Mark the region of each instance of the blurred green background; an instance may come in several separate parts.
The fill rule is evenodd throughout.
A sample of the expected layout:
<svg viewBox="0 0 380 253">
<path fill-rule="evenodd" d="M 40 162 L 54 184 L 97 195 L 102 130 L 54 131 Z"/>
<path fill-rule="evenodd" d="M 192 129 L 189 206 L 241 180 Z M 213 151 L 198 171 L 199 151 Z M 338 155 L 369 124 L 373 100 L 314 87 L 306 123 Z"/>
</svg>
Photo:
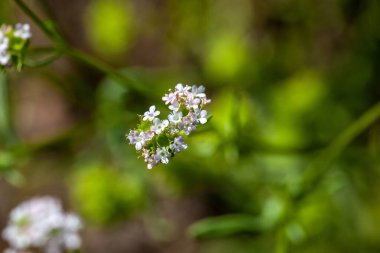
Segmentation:
<svg viewBox="0 0 380 253">
<path fill-rule="evenodd" d="M 56 26 L 68 43 L 104 61 L 128 76 L 134 83 L 114 81 L 91 67 L 65 57 L 44 68 L 25 68 L 22 72 L 8 71 L 0 74 L 0 227 L 5 227 L 9 210 L 21 201 L 36 195 L 53 195 L 63 200 L 67 209 L 78 212 L 85 221 L 83 252 L 138 253 L 243 253 L 247 252 L 346 253 L 380 253 L 380 121 L 374 119 L 358 131 L 352 130 L 363 122 L 360 117 L 380 100 L 380 2 L 376 0 L 181 0 L 28 0 L 27 4 L 52 25 Z M 168 166 L 161 165 L 150 171 L 125 139 L 125 134 L 138 123 L 138 115 L 154 104 L 166 115 L 161 96 L 177 83 L 204 85 L 212 102 L 207 110 L 214 116 L 210 122 L 187 140 L 189 148 L 171 160 Z M 11 0 L 0 0 L 0 23 L 31 22 Z M 50 47 L 51 43 L 33 23 L 31 48 Z M 6 248 L 6 243 L 1 241 L 0 249 Z"/>
</svg>

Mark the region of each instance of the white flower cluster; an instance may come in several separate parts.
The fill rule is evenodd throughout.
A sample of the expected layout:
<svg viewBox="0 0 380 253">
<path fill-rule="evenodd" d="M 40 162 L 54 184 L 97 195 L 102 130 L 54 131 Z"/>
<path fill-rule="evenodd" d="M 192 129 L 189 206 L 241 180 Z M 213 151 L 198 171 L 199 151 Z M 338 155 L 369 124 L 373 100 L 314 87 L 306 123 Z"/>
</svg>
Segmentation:
<svg viewBox="0 0 380 253">
<path fill-rule="evenodd" d="M 80 248 L 81 240 L 77 232 L 82 228 L 82 224 L 79 218 L 74 214 L 68 214 L 64 213 L 59 201 L 51 197 L 38 197 L 22 203 L 11 211 L 9 221 L 7 226 L 4 230 L 2 235 L 4 239 L 8 241 L 11 247 L 4 251 L 4 253 L 12 253 L 31 252 L 28 250 L 39 248 L 45 250 L 46 253 L 59 253 L 66 249 L 72 250 Z"/>
<path fill-rule="evenodd" d="M 21 51 L 31 36 L 30 28 L 29 24 L 17 24 L 14 28 L 8 25 L 4 25 L 0 27 L 0 66 L 7 66 L 11 65 L 12 56 L 19 56 L 20 51 Z"/>
<path fill-rule="evenodd" d="M 169 93 L 164 95 L 162 99 L 171 111 L 167 119 L 162 120 L 156 117 L 161 114 L 153 104 L 149 109 L 142 117 L 142 121 L 137 130 L 131 130 L 127 136 L 131 144 L 135 145 L 136 150 L 141 154 L 147 164 L 148 170 L 160 163 L 168 164 L 170 157 L 188 147 L 184 141 L 184 137 L 197 129 L 198 125 L 207 123 L 207 111 L 202 108 L 212 100 L 207 99 L 204 86 L 193 86 L 177 84 L 174 91 L 169 90 Z"/>
</svg>

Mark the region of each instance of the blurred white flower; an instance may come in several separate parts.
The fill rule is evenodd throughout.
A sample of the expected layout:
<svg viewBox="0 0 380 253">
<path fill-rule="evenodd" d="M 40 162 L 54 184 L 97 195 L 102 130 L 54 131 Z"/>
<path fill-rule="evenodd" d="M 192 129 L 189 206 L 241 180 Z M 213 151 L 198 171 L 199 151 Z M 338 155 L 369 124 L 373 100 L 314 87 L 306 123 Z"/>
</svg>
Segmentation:
<svg viewBox="0 0 380 253">
<path fill-rule="evenodd" d="M 77 232 L 83 227 L 80 219 L 74 214 L 65 214 L 62 209 L 60 202 L 52 197 L 39 197 L 22 203 L 11 211 L 9 221 L 7 226 L 3 231 L 2 237 L 12 246 L 4 253 L 21 252 L 26 252 L 30 248 L 41 248 L 45 249 L 46 253 L 61 253 L 65 248 L 72 249 L 79 248 L 81 240 Z"/>
<path fill-rule="evenodd" d="M 207 112 L 206 110 L 202 110 L 199 115 L 199 118 L 198 119 L 201 124 L 203 124 L 207 123 Z"/>
<path fill-rule="evenodd" d="M 11 56 L 6 52 L 5 51 L 1 51 L 0 54 L 0 65 L 4 65 L 4 66 L 8 64 Z"/>
<path fill-rule="evenodd" d="M 14 34 L 15 37 L 18 37 L 23 39 L 26 40 L 30 38 L 31 38 L 30 25 L 28 24 L 22 24 L 18 23 L 17 25 L 16 23 Z"/>
</svg>

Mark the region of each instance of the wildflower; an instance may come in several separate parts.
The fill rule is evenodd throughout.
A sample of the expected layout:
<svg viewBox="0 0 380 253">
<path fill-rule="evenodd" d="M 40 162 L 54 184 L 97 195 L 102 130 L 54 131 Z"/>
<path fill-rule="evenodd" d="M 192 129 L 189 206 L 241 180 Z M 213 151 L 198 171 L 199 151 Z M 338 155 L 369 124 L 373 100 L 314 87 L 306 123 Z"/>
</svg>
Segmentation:
<svg viewBox="0 0 380 253">
<path fill-rule="evenodd" d="M 169 109 L 175 112 L 177 112 L 179 109 L 181 105 L 181 104 L 176 101 L 174 101 L 169 107 Z"/>
<path fill-rule="evenodd" d="M 206 110 L 202 110 L 199 115 L 199 118 L 198 119 L 201 124 L 203 124 L 207 123 L 207 112 Z"/>
<path fill-rule="evenodd" d="M 188 146 L 187 145 L 184 141 L 184 138 L 181 136 L 179 136 L 175 138 L 173 142 L 170 146 L 170 148 L 173 152 L 177 152 L 177 153 L 183 150 L 183 149 L 187 149 Z"/>
<path fill-rule="evenodd" d="M 7 25 L 2 25 L 0 28 L 0 67 L 10 67 L 14 65 L 20 68 L 23 63 L 23 58 L 27 43 L 31 36 L 30 28 L 29 24 L 18 24 L 14 27 Z"/>
<path fill-rule="evenodd" d="M 187 93 L 191 88 L 191 87 L 187 85 L 185 86 L 184 86 L 180 83 L 175 86 L 176 90 L 177 91 L 179 95 L 186 95 Z"/>
<path fill-rule="evenodd" d="M 3 51 L 1 52 L 0 53 L 0 65 L 3 65 L 4 66 L 8 64 L 10 59 L 10 55 L 7 53 Z"/>
<path fill-rule="evenodd" d="M 163 148 L 158 148 L 157 150 L 156 157 L 160 159 L 158 160 L 162 160 L 160 161 L 165 164 L 169 163 L 169 159 L 167 159 L 171 156 L 170 153 L 165 149 L 167 148 L 161 147 Z"/>
<path fill-rule="evenodd" d="M 181 122 L 182 118 L 182 112 L 174 112 L 170 114 L 169 113 L 168 118 L 170 123 L 173 124 L 177 124 Z"/>
<path fill-rule="evenodd" d="M 149 111 L 148 111 L 144 113 L 144 117 L 143 120 L 146 121 L 146 120 L 153 121 L 156 117 L 157 116 L 160 114 L 160 111 L 156 111 L 156 109 L 154 105 L 152 105 L 151 107 L 150 105 Z"/>
<path fill-rule="evenodd" d="M 18 23 L 15 27 L 14 36 L 17 37 L 21 38 L 25 40 L 30 38 L 31 37 L 30 26 L 29 24 L 23 24 Z"/>
<path fill-rule="evenodd" d="M 198 109 L 199 105 L 201 101 L 199 98 L 197 98 L 189 97 L 187 101 L 186 102 L 186 109 L 190 110 L 194 109 Z"/>
<path fill-rule="evenodd" d="M 191 135 L 189 134 L 197 129 L 196 124 L 191 115 L 187 115 L 189 116 L 184 117 L 182 122 L 178 125 L 178 128 L 183 131 L 186 135 Z"/>
<path fill-rule="evenodd" d="M 169 121 L 167 120 L 165 120 L 161 121 L 160 119 L 156 118 L 154 121 L 152 126 L 151 129 L 153 131 L 157 134 L 159 134 L 169 125 Z"/>
<path fill-rule="evenodd" d="M 165 103 L 166 104 L 170 104 L 168 103 L 173 104 L 177 99 L 177 93 L 170 92 L 169 94 L 164 95 L 162 99 Z"/>
<path fill-rule="evenodd" d="M 144 140 L 146 141 L 150 141 L 155 135 L 154 131 L 149 131 L 151 130 L 144 132 L 142 133 L 143 137 Z"/>
<path fill-rule="evenodd" d="M 127 136 L 129 139 L 131 144 L 135 144 L 136 151 L 137 150 L 141 150 L 145 142 L 144 133 L 140 133 L 137 131 L 130 131 L 129 135 Z"/>
<path fill-rule="evenodd" d="M 180 83 L 175 86 L 175 91 L 169 90 L 169 93 L 164 95 L 162 99 L 171 111 L 167 118 L 162 120 L 157 117 L 160 113 L 153 104 L 149 109 L 149 111 L 145 112 L 142 121 L 148 121 L 140 125 L 138 130 L 131 130 L 127 137 L 130 143 L 135 145 L 137 151 L 145 160 L 148 170 L 161 163 L 165 164 L 169 163 L 169 158 L 176 153 L 180 152 L 188 147 L 183 136 L 189 135 L 196 130 L 198 126 L 207 122 L 208 112 L 202 108 L 212 101 L 206 97 L 204 86 L 195 86 L 183 85 Z"/>
<path fill-rule="evenodd" d="M 9 40 L 1 30 L 0 31 L 0 51 L 3 52 L 8 49 L 8 46 Z"/>
<path fill-rule="evenodd" d="M 44 249 L 48 253 L 61 253 L 65 249 L 78 249 L 81 244 L 81 240 L 77 232 L 82 228 L 82 224 L 79 218 L 74 214 L 65 214 L 58 200 L 50 197 L 40 197 L 24 202 L 11 211 L 9 221 L 7 226 L 3 232 L 3 238 L 8 241 L 11 247 L 4 252 L 27 252 L 31 248 L 39 248 Z"/>
</svg>

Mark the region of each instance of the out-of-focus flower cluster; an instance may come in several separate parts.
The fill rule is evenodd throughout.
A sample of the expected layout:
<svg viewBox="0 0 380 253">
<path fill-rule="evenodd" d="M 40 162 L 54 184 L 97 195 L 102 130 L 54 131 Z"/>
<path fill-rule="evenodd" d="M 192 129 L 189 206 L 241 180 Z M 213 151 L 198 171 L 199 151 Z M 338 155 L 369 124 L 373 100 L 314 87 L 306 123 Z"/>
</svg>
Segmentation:
<svg viewBox="0 0 380 253">
<path fill-rule="evenodd" d="M 207 111 L 202 109 L 211 101 L 206 96 L 204 86 L 193 86 L 177 84 L 174 91 L 169 90 L 169 93 L 164 95 L 162 99 L 171 111 L 167 119 L 162 120 L 157 117 L 160 113 L 154 105 L 150 106 L 149 110 L 140 117 L 141 122 L 137 129 L 131 130 L 127 136 L 131 144 L 133 144 L 138 152 L 144 159 L 147 164 L 148 170 L 160 163 L 167 164 L 170 157 L 188 147 L 183 138 L 196 130 L 198 126 L 206 123 L 208 119 L 208 115 Z"/>
<path fill-rule="evenodd" d="M 59 201 L 51 197 L 38 197 L 22 203 L 11 211 L 9 221 L 7 226 L 3 231 L 2 237 L 9 243 L 11 247 L 5 250 L 4 253 L 15 253 L 32 252 L 33 249 L 39 249 L 43 250 L 47 253 L 58 253 L 62 252 L 66 249 L 71 250 L 78 249 L 81 244 L 81 240 L 79 236 L 78 231 L 82 228 L 82 224 L 77 215 L 71 213 L 65 214 Z"/>
<path fill-rule="evenodd" d="M 30 27 L 29 24 L 16 24 L 15 27 L 8 25 L 2 25 L 0 28 L 0 69 L 6 67 L 10 67 L 14 65 L 18 68 L 21 68 L 22 64 L 23 64 L 24 52 L 29 40 L 31 37 Z"/>
</svg>

